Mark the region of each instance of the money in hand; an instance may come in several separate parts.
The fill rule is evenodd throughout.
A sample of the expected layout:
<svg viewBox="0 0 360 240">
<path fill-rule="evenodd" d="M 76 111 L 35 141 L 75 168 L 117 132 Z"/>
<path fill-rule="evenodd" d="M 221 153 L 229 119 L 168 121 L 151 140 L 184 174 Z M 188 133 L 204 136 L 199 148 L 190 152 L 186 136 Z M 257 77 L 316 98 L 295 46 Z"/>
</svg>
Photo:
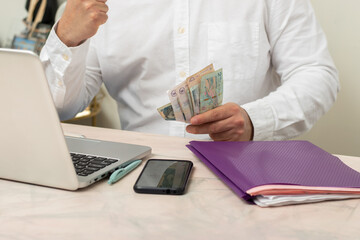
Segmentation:
<svg viewBox="0 0 360 240">
<path fill-rule="evenodd" d="M 208 111 L 221 105 L 223 97 L 223 74 L 222 69 L 215 71 L 212 63 L 198 72 L 188 77 L 185 81 L 168 91 L 168 95 L 171 102 L 157 109 L 161 116 L 166 120 L 174 120 L 189 123 L 191 118 L 196 115 Z"/>
</svg>

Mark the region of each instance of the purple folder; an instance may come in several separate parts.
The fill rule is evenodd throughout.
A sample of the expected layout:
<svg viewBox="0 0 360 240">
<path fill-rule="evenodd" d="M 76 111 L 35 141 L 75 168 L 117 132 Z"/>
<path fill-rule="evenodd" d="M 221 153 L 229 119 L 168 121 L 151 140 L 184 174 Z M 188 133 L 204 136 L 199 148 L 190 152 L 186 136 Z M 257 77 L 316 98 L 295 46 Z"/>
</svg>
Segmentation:
<svg viewBox="0 0 360 240">
<path fill-rule="evenodd" d="M 239 196 L 247 200 L 251 200 L 251 196 L 245 193 L 251 188 L 264 185 L 292 185 L 320 187 L 360 188 L 360 173 L 345 165 L 341 160 L 309 142 L 305 141 L 264 141 L 242 142 L 211 142 L 191 141 L 187 147 L 203 162 L 226 184 Z"/>
</svg>

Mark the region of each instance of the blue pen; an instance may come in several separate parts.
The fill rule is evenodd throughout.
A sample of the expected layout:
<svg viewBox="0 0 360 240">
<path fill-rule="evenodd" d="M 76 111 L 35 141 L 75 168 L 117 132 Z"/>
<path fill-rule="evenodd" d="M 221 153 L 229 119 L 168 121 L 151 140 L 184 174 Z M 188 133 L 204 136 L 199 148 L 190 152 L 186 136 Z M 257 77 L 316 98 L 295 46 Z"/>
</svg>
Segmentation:
<svg viewBox="0 0 360 240">
<path fill-rule="evenodd" d="M 130 163 L 127 165 L 113 172 L 110 177 L 108 181 L 108 184 L 112 184 L 117 182 L 118 181 L 127 174 L 138 166 L 142 161 L 142 160 L 138 159 L 140 160 L 135 160 Z"/>
</svg>

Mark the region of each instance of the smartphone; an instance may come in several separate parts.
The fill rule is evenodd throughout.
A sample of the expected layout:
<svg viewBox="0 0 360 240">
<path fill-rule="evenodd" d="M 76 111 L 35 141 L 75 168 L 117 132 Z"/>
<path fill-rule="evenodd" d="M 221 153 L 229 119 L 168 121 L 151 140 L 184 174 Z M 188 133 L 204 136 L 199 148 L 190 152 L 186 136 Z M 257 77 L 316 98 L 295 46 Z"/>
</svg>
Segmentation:
<svg viewBox="0 0 360 240">
<path fill-rule="evenodd" d="M 133 188 L 135 192 L 140 193 L 163 194 L 181 195 L 184 194 L 186 187 L 193 165 L 192 161 L 184 160 L 176 160 L 154 159 L 149 159 L 146 163 Z"/>
</svg>

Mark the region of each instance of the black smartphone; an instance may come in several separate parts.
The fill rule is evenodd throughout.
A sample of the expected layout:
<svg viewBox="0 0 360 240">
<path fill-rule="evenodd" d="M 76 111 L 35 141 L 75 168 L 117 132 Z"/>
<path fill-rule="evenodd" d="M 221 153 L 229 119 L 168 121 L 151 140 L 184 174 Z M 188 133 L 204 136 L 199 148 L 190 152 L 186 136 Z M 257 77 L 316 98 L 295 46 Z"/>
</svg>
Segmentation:
<svg viewBox="0 0 360 240">
<path fill-rule="evenodd" d="M 184 194 L 186 187 L 193 165 L 192 161 L 184 160 L 176 160 L 154 159 L 149 159 L 144 167 L 133 188 L 135 192 L 139 193 L 168 194 L 179 195 Z"/>
</svg>

